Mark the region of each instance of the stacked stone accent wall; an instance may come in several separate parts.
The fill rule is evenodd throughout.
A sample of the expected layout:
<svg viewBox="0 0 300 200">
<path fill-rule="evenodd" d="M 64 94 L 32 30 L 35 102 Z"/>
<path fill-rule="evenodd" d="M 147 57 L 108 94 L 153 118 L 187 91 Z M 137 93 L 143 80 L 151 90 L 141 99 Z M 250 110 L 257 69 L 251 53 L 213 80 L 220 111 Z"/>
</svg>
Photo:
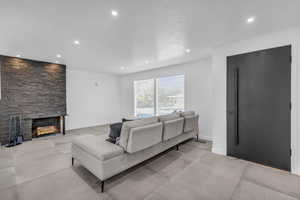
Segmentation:
<svg viewBox="0 0 300 200">
<path fill-rule="evenodd" d="M 9 118 L 13 115 L 21 115 L 24 119 L 23 123 L 24 131 L 24 136 L 26 140 L 30 140 L 32 137 L 31 131 L 32 119 L 39 118 L 57 116 L 62 116 L 66 115 L 66 66 L 57 64 L 5 56 L 0 56 L 1 86 L 0 113 L 0 142 L 5 145 L 8 141 L 9 131 Z"/>
</svg>

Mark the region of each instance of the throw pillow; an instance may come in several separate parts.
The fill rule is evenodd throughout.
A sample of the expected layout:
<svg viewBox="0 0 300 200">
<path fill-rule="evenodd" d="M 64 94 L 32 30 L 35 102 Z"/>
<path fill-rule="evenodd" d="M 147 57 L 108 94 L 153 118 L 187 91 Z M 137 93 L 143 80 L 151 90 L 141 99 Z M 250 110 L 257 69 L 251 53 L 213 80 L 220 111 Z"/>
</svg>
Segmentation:
<svg viewBox="0 0 300 200">
<path fill-rule="evenodd" d="M 112 143 L 115 144 L 117 140 L 120 136 L 122 127 L 122 123 L 115 123 L 110 125 L 110 130 L 109 139 L 106 140 Z"/>
</svg>

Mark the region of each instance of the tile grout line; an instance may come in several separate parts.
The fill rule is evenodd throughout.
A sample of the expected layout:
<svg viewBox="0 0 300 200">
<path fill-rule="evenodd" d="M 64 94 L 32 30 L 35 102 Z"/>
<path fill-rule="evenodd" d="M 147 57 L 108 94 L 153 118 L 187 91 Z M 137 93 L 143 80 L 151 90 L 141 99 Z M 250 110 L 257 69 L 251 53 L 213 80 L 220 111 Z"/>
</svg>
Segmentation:
<svg viewBox="0 0 300 200">
<path fill-rule="evenodd" d="M 243 180 L 244 180 L 257 185 L 263 187 L 264 187 L 270 190 L 286 195 L 290 197 L 295 198 L 299 200 L 300 200 L 300 196 L 299 198 L 298 195 L 293 195 L 286 193 L 282 191 L 280 191 L 267 185 L 263 184 L 251 179 L 247 178 L 245 175 L 246 170 L 251 166 L 254 166 L 252 165 L 254 164 L 249 161 L 245 161 L 248 162 L 247 165 L 244 170 L 240 180 L 237 186 L 241 184 L 239 183 Z M 238 159 L 236 160 L 242 160 L 240 159 L 236 158 Z M 232 193 L 234 194 L 234 193 L 236 190 Z M 230 199 L 232 200 L 232 198 Z"/>
<path fill-rule="evenodd" d="M 270 190 L 286 195 L 290 197 L 296 198 L 296 199 L 300 200 L 300 196 L 299 198 L 298 195 L 294 194 L 289 194 L 285 192 L 281 191 L 278 190 L 278 189 L 270 187 L 270 186 L 260 183 L 252 179 L 246 178 L 246 177 L 243 179 L 251 183 L 255 184 L 259 186 L 264 187 Z M 250 163 L 249 165 L 251 165 Z"/>
<path fill-rule="evenodd" d="M 200 160 L 205 154 L 202 155 L 197 159 L 192 162 L 186 167 L 177 174 L 168 180 L 153 191 L 153 193 L 154 193 L 163 187 L 168 183 L 169 183 L 177 177 L 181 175 L 183 173 L 196 162 Z M 146 200 L 144 199 L 148 198 L 149 195 L 152 195 L 150 194 L 149 194 L 142 200 Z M 182 152 L 180 152 L 183 157 L 184 155 L 184 153 Z"/>
<path fill-rule="evenodd" d="M 48 173 L 37 177 L 33 179 L 29 180 L 19 183 L 16 182 L 16 184 L 3 188 L 0 189 L 0 191 L 2 190 L 6 190 L 14 187 L 21 186 L 21 185 L 29 183 L 45 177 L 46 176 L 53 175 L 58 173 L 67 169 L 69 169 L 69 167 L 65 168 L 64 168 L 57 171 Z"/>
<path fill-rule="evenodd" d="M 238 184 L 236 185 L 234 190 L 231 195 L 230 200 L 233 200 L 234 195 L 238 189 L 241 184 L 241 183 L 245 176 L 246 171 L 249 167 L 250 164 L 248 162 L 247 164 L 243 170 L 243 171 L 240 177 Z M 239 160 L 238 158 L 237 160 Z"/>
</svg>

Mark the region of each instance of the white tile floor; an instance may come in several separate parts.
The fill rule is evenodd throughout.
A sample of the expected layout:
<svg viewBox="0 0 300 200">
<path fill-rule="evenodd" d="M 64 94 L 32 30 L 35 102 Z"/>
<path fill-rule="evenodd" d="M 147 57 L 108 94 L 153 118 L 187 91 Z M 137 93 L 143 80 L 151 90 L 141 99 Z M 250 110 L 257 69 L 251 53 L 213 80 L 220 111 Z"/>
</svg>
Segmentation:
<svg viewBox="0 0 300 200">
<path fill-rule="evenodd" d="M 99 126 L 90 128 L 69 131 L 66 136 L 59 135 L 40 138 L 9 149 L 1 148 L 0 153 L 0 200 L 7 200 L 70 200 L 83 200 L 110 199 L 135 200 L 142 199 L 155 200 L 198 199 L 221 200 L 225 199 L 244 200 L 291 200 L 300 199 L 300 177 L 278 170 L 233 158 L 217 155 L 210 152 L 211 144 L 190 141 L 180 146 L 179 151 L 171 150 L 108 180 L 105 186 L 105 193 L 100 193 L 99 180 L 92 174 L 77 162 L 71 167 L 70 143 L 73 137 L 83 134 L 92 134 L 96 135 L 107 134 L 108 127 Z"/>
</svg>

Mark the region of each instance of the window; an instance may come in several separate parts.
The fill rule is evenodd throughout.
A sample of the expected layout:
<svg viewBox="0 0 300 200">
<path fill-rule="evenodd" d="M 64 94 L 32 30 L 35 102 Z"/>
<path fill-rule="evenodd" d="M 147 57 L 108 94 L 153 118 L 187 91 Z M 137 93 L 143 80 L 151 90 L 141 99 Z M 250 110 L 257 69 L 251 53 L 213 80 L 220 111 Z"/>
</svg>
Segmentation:
<svg viewBox="0 0 300 200">
<path fill-rule="evenodd" d="M 184 75 L 176 75 L 178 76 L 161 77 L 156 79 L 140 80 L 134 82 L 135 116 L 138 118 L 151 117 L 151 116 L 168 114 L 177 111 L 184 111 Z"/>
<path fill-rule="evenodd" d="M 155 115 L 155 107 L 154 102 L 155 97 L 154 85 L 154 80 L 152 79 L 148 79 L 150 80 L 146 80 L 136 81 L 134 83 L 135 105 L 135 116 L 139 118 L 150 117 Z"/>
<path fill-rule="evenodd" d="M 162 115 L 171 113 L 175 111 L 183 111 L 184 109 L 184 78 L 183 74 L 178 76 L 174 76 L 159 78 L 157 80 L 157 115 Z"/>
</svg>

